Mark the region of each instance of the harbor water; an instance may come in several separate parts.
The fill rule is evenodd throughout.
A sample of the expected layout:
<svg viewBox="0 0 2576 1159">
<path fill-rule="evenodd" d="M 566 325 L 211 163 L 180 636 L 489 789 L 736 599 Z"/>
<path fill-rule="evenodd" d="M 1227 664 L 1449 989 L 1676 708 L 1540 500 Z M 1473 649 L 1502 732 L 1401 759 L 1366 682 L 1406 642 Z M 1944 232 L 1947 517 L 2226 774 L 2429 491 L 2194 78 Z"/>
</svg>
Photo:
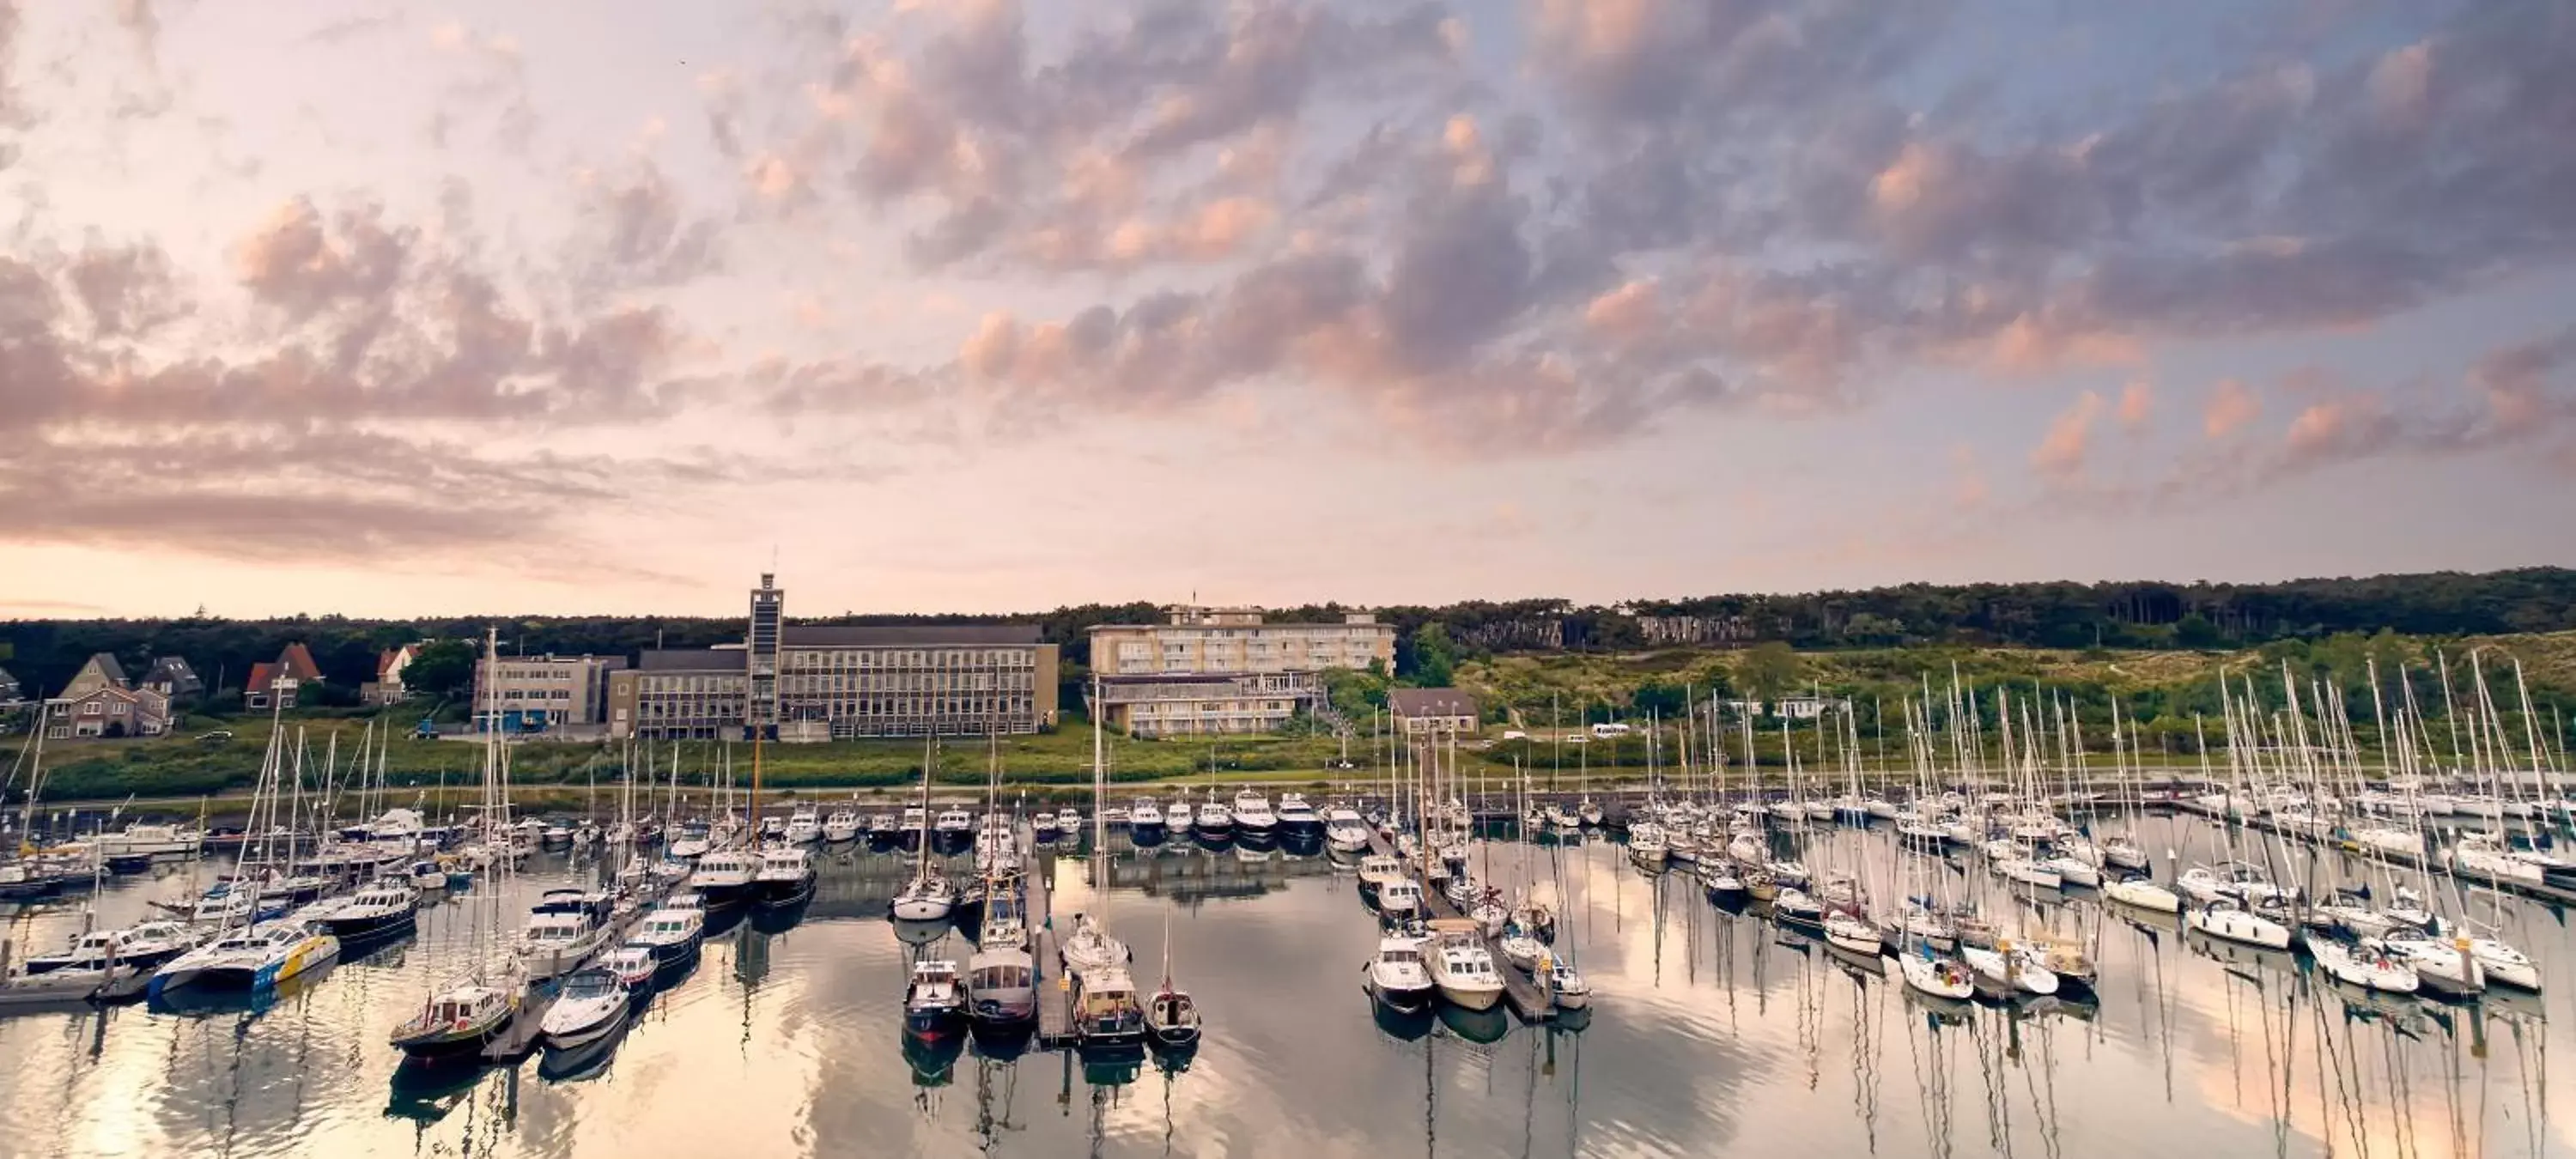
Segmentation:
<svg viewBox="0 0 2576 1159">
<path fill-rule="evenodd" d="M 900 1002 L 912 946 L 884 916 L 913 859 L 861 845 L 822 850 L 818 894 L 802 911 L 747 917 L 709 938 L 693 969 L 661 985 L 610 1049 L 424 1076 L 403 1066 L 385 1036 L 484 939 L 471 895 L 426 899 L 416 933 L 258 998 L 174 1010 L 150 1004 L 0 1019 L 0 1156 L 616 1156 L 620 1159 L 919 1154 L 1638 1156 L 2519 1156 L 2576 1154 L 2576 938 L 2540 903 L 2506 901 L 2504 935 L 2542 963 L 2544 992 L 2462 1004 L 2364 995 L 2329 984 L 2292 957 L 2209 944 L 2160 920 L 2110 913 L 2088 892 L 2013 896 L 1974 860 L 1899 853 L 1886 829 L 1809 839 L 1811 861 L 1830 843 L 1879 884 L 1982 893 L 1990 912 L 2093 941 L 2100 979 L 2092 997 L 1934 1007 L 1861 960 L 1712 904 L 1689 874 L 1640 872 L 1612 840 L 1479 842 L 1470 865 L 1509 893 L 1526 881 L 1558 899 L 1559 946 L 1592 982 L 1593 1010 L 1554 1026 L 1446 1008 L 1415 1020 L 1377 1014 L 1359 982 L 1378 930 L 1349 866 L 1319 851 L 1202 846 L 1183 837 L 1144 851 L 1115 836 L 1106 858 L 1040 853 L 1060 929 L 1078 910 L 1106 916 L 1148 988 L 1162 975 L 1168 917 L 1171 971 L 1209 1019 L 1195 1053 L 1102 1058 L 959 1034 L 930 1045 L 906 1038 Z M 109 883 L 95 901 L 100 923 L 132 923 L 191 889 L 189 867 Z M 595 865 L 541 854 L 499 909 L 513 928 L 541 888 L 597 878 Z M 78 929 L 78 908 L 18 911 L 6 928 L 21 955 Z M 2156 818 L 2150 844 L 2190 860 L 2216 860 L 2206 824 Z M 925 952 L 963 958 L 969 949 L 953 934 Z"/>
</svg>

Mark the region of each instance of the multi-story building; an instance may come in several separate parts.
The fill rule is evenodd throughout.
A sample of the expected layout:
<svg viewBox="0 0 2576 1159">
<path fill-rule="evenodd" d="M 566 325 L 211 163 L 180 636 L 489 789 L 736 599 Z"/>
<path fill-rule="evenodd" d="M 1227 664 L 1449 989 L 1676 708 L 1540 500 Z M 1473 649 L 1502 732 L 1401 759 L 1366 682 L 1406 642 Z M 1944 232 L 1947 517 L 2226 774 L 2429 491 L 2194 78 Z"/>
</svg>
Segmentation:
<svg viewBox="0 0 2576 1159">
<path fill-rule="evenodd" d="M 113 685 L 95 685 L 80 693 L 47 701 L 47 735 L 53 739 L 148 737 L 164 735 L 170 728 L 169 699 L 151 688 L 126 688 Z"/>
<path fill-rule="evenodd" d="M 1165 609 L 1168 622 L 1154 625 L 1099 625 L 1090 629 L 1091 663 L 1103 680 L 1094 713 L 1104 725 L 1139 737 L 1268 731 L 1286 724 L 1298 710 L 1322 703 L 1325 693 L 1318 674 L 1332 668 L 1363 669 L 1393 665 L 1395 630 L 1366 611 L 1347 613 L 1339 623 L 1268 623 L 1259 608 L 1215 608 L 1182 605 Z"/>
<path fill-rule="evenodd" d="M 610 675 L 607 720 L 611 736 L 653 739 L 696 739 L 764 735 L 787 741 L 938 735 L 1026 734 L 1055 725 L 1059 651 L 1031 624 L 860 626 L 798 625 L 784 622 L 784 591 L 767 574 L 752 592 L 744 643 L 705 649 L 644 651 L 634 670 Z"/>
<path fill-rule="evenodd" d="M 564 726 L 600 723 L 606 716 L 609 676 L 628 667 L 625 656 L 541 656 L 491 657 L 478 661 L 474 706 L 478 717 L 495 713 L 504 731 L 533 731 Z"/>
</svg>

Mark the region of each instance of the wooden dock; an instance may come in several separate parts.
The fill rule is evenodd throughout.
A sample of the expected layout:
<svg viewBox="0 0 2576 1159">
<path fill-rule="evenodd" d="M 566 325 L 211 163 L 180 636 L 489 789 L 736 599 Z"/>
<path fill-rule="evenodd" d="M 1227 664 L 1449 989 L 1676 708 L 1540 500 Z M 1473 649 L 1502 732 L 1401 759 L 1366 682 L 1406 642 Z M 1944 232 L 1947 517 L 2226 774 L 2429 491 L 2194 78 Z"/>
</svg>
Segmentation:
<svg viewBox="0 0 2576 1159">
<path fill-rule="evenodd" d="M 505 1064 L 519 1062 L 535 1052 L 541 1044 L 543 1018 L 555 1000 L 554 988 L 532 986 L 523 997 L 521 1008 L 503 1034 L 486 1043 L 481 1056 L 487 1062 Z"/>
<path fill-rule="evenodd" d="M 1052 926 L 1051 884 L 1049 879 L 1057 859 L 1051 856 L 1043 861 L 1032 855 L 1022 876 L 1025 922 L 1033 934 L 1039 1045 L 1050 1048 L 1074 1045 L 1077 1038 L 1073 1025 L 1069 979 L 1062 970 L 1057 933 Z M 1035 850 L 1033 835 L 1024 827 L 1020 836 L 1022 848 Z"/>
</svg>

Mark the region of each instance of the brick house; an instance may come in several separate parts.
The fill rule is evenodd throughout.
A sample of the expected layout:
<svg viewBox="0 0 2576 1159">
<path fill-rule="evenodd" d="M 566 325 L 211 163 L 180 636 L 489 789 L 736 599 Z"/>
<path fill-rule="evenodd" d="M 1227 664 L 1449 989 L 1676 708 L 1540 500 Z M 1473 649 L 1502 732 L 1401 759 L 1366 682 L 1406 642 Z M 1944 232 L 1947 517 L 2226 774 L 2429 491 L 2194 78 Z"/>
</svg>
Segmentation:
<svg viewBox="0 0 2576 1159">
<path fill-rule="evenodd" d="M 166 734 L 171 726 L 168 698 L 148 687 L 132 689 L 100 685 L 78 694 L 52 699 L 47 702 L 48 737 L 55 739 L 150 737 Z"/>
</svg>

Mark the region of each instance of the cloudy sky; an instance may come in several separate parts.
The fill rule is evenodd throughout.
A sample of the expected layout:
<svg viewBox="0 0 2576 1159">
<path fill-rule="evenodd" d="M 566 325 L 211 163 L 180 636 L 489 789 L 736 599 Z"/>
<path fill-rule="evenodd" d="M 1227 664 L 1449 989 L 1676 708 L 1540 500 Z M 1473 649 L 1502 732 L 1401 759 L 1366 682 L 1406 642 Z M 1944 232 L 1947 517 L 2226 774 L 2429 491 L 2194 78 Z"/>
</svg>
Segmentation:
<svg viewBox="0 0 2576 1159">
<path fill-rule="evenodd" d="M 1551 595 L 1588 599 L 1982 579 L 2256 578 L 2571 562 L 2576 485 L 2576 8 L 2550 0 L 2186 0 L 2138 6 L 2002 0 L 1465 0 L 777 3 L 0 0 L 0 614 L 730 610 L 774 558 L 797 610 L 1000 610 L 1094 600 L 1421 601 Z"/>
</svg>

